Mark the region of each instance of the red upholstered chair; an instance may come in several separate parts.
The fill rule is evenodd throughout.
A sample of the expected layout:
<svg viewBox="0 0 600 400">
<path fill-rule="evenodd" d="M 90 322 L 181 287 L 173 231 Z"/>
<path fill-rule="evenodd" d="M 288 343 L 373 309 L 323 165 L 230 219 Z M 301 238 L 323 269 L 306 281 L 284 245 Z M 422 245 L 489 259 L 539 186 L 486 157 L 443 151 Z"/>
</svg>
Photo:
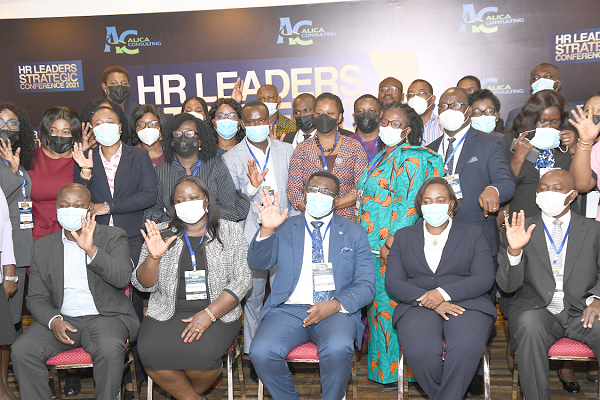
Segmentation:
<svg viewBox="0 0 600 400">
<path fill-rule="evenodd" d="M 409 396 L 408 375 L 407 366 L 404 362 L 403 350 L 400 346 L 398 369 L 398 400 L 408 400 Z M 484 385 L 484 400 L 491 400 L 490 381 L 490 374 L 489 351 L 487 344 L 482 355 L 483 359 Z M 445 350 L 443 356 L 445 355 Z"/>
<path fill-rule="evenodd" d="M 548 359 L 553 360 L 588 361 L 597 361 L 597 359 L 593 353 L 592 349 L 585 344 L 569 338 L 561 338 L 550 347 L 548 354 Z M 515 356 L 512 395 L 512 399 L 517 400 L 518 396 L 518 388 L 519 380 L 517 363 L 517 359 Z M 600 386 L 599 384 L 598 395 L 598 399 L 600 399 Z"/>
<path fill-rule="evenodd" d="M 314 343 L 310 341 L 293 349 L 286 357 L 287 362 L 317 363 L 319 363 L 319 357 L 317 351 L 317 347 Z M 358 399 L 357 390 L 356 361 L 354 357 L 352 371 L 352 379 L 353 399 Z M 259 378 L 258 387 L 258 400 L 263 400 L 264 396 L 264 386 L 261 380 Z M 346 399 L 345 395 L 342 400 Z"/>
</svg>

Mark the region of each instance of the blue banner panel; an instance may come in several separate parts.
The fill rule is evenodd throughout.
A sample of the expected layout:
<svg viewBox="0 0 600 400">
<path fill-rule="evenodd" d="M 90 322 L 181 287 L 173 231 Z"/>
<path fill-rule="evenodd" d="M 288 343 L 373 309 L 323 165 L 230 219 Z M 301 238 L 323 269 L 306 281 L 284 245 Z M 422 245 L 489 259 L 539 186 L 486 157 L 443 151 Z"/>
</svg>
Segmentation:
<svg viewBox="0 0 600 400">
<path fill-rule="evenodd" d="M 48 92 L 73 91 L 84 91 L 82 65 L 81 60 L 73 60 L 71 61 L 33 62 L 18 62 L 13 64 L 15 80 L 15 89 L 17 93 Z"/>
</svg>

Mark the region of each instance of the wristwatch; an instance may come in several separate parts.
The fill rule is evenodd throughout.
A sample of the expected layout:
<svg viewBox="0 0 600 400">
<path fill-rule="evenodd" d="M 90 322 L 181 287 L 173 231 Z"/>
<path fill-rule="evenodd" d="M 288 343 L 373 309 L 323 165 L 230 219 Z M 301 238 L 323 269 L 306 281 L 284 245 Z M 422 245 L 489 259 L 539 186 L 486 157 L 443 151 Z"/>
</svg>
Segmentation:
<svg viewBox="0 0 600 400">
<path fill-rule="evenodd" d="M 18 276 L 6 276 L 5 275 L 4 280 L 9 281 L 13 281 L 11 282 L 17 283 L 18 281 Z"/>
</svg>

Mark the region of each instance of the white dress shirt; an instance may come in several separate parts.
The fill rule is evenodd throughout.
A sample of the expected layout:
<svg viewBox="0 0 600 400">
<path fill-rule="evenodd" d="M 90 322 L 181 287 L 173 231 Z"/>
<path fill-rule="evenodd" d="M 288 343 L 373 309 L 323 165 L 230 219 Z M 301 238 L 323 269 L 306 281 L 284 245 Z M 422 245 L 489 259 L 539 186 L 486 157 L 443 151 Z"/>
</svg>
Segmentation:
<svg viewBox="0 0 600 400">
<path fill-rule="evenodd" d="M 444 248 L 448 238 L 452 224 L 452 218 L 450 218 L 447 226 L 442 233 L 438 235 L 434 235 L 429 232 L 426 227 L 427 223 L 423 222 L 424 236 L 424 252 L 427 263 L 432 272 L 435 274 L 439 266 Z M 449 295 L 442 288 L 438 287 L 437 289 L 442 295 L 445 301 L 450 301 L 451 299 Z"/>
<path fill-rule="evenodd" d="M 464 140 L 458 147 L 458 145 L 467 133 L 471 126 L 470 124 L 455 134 L 453 138 L 457 139 L 453 142 L 453 146 L 456 151 L 452 159 L 453 167 L 453 171 L 448 171 L 447 175 L 452 175 L 456 169 L 458 162 L 464 143 Z M 444 130 L 444 134 L 438 150 L 438 154 L 440 154 L 444 161 L 446 158 L 446 150 L 448 146 L 450 137 Z"/>
<path fill-rule="evenodd" d="M 297 146 L 301 142 L 305 141 L 304 134 L 305 134 L 300 128 L 295 134 L 295 136 L 292 142 L 292 145 L 295 150 Z M 313 138 L 316 134 L 317 131 L 316 128 L 310 133 L 310 138 Z"/>
</svg>

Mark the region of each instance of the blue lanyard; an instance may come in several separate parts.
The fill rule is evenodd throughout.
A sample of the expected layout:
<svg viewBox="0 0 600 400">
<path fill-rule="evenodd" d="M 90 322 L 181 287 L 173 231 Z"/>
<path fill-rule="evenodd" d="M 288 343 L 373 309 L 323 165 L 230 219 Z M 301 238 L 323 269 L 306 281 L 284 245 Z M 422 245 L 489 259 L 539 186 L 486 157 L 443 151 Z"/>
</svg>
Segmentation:
<svg viewBox="0 0 600 400">
<path fill-rule="evenodd" d="M 328 168 L 326 160 L 328 160 L 327 159 L 335 149 L 337 147 L 337 143 L 339 134 L 339 131 L 336 131 L 336 137 L 333 149 L 328 155 L 327 158 L 325 157 L 323 148 L 320 142 L 319 143 L 323 165 L 325 171 L 328 171 Z"/>
<path fill-rule="evenodd" d="M 198 163 L 194 171 L 190 176 L 195 176 L 198 171 L 201 164 L 202 164 L 202 160 L 200 159 L 199 158 Z M 177 158 L 176 157 L 177 161 L 184 170 L 185 171 L 187 176 L 187 172 L 185 168 Z"/>
<path fill-rule="evenodd" d="M 276 124 L 277 123 L 279 118 L 279 113 L 276 119 L 272 125 L 271 126 L 272 129 Z"/>
<path fill-rule="evenodd" d="M 545 224 L 546 223 L 543 223 L 545 232 L 555 252 L 556 256 L 556 257 L 552 262 L 552 264 L 556 264 L 556 258 L 558 257 L 564 246 L 570 229 L 570 223 L 569 225 L 559 248 L 557 249 L 556 245 L 553 240 Z"/>
<path fill-rule="evenodd" d="M 357 135 L 359 140 L 365 149 L 365 150 L 367 154 L 369 163 L 371 163 L 377 153 L 377 141 L 375 144 L 374 149 L 372 155 L 369 154 L 367 147 L 365 143 L 360 136 Z"/>
<path fill-rule="evenodd" d="M 188 236 L 186 231 L 184 229 L 184 237 L 190 253 L 193 270 L 196 271 L 196 265 L 197 265 L 196 261 L 195 252 L 201 244 L 202 244 L 207 230 L 205 232 L 202 236 L 200 242 L 193 250 Z M 208 222 L 209 222 L 207 217 L 207 229 L 208 227 Z"/>
<path fill-rule="evenodd" d="M 250 148 L 246 137 L 246 144 L 249 151 L 251 155 L 255 161 L 261 173 L 264 171 L 267 166 L 270 155 L 270 151 L 271 149 L 269 145 L 269 147 L 265 161 L 265 162 L 262 168 L 260 168 L 260 165 L 258 160 Z M 266 182 L 266 178 L 263 178 L 263 181 Z"/>
<path fill-rule="evenodd" d="M 311 238 L 313 243 L 317 246 L 323 255 L 323 257 L 325 257 L 323 249 L 322 244 L 319 244 L 312 233 L 307 222 L 306 218 L 304 218 L 306 228 Z M 331 225 L 332 219 L 331 219 L 328 224 L 326 228 L 325 233 L 322 237 L 323 241 L 324 240 Z"/>
<path fill-rule="evenodd" d="M 380 157 L 374 162 L 369 170 L 368 171 L 365 180 L 369 177 L 375 168 L 377 168 L 380 162 L 383 158 L 385 155 L 385 150 Z M 398 148 L 397 146 L 395 149 L 391 151 L 388 157 L 391 157 L 393 154 Z"/>
<path fill-rule="evenodd" d="M 463 142 L 466 138 L 467 134 L 466 133 L 458 143 L 451 153 L 447 158 L 444 164 L 444 168 L 446 169 L 448 162 L 452 159 L 456 152 L 460 147 Z M 444 154 L 445 152 L 447 148 L 445 149 L 444 150 Z"/>
<path fill-rule="evenodd" d="M 22 188 L 22 192 L 23 198 L 27 198 L 26 193 L 25 187 L 26 185 L 26 180 L 23 173 L 19 168 L 18 171 L 18 172 L 22 179 L 23 179 Z M 8 167 L 9 163 L 5 160 L 3 158 L 3 160 L 6 164 Z"/>
</svg>

